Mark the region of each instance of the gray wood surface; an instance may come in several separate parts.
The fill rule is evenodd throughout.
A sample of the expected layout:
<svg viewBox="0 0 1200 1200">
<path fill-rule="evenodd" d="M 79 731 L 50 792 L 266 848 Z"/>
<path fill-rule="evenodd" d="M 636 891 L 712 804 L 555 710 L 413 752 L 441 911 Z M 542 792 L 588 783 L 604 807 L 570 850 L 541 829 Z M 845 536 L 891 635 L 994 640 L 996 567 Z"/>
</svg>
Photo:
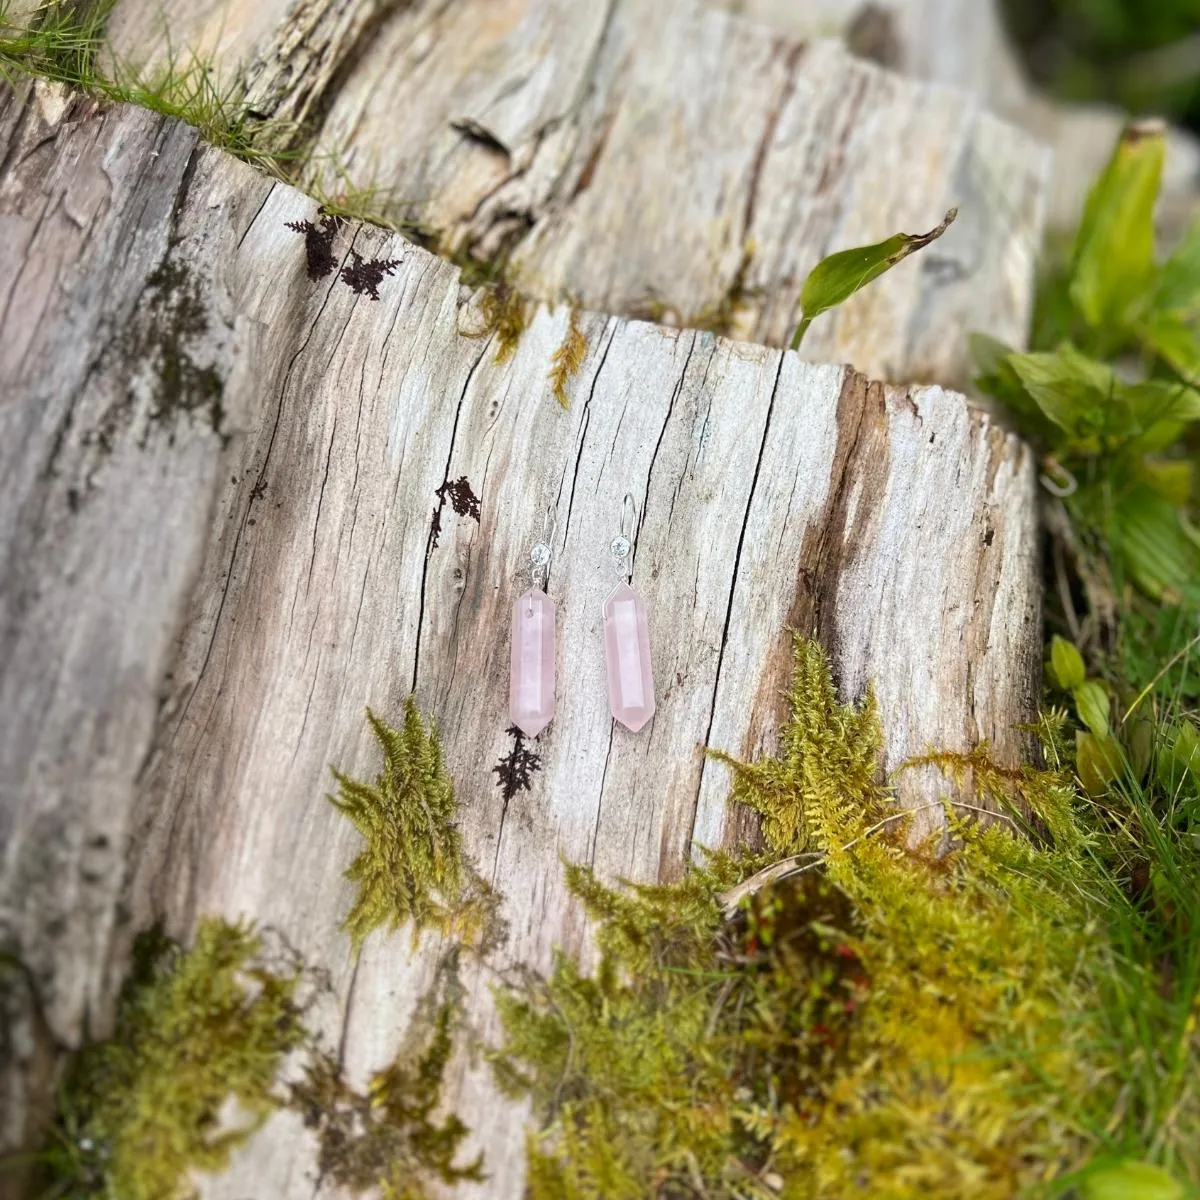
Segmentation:
<svg viewBox="0 0 1200 1200">
<path fill-rule="evenodd" d="M 46 1024 L 39 1039 L 27 1004 L 3 1134 L 13 1144 L 45 1091 L 48 1040 L 67 1046 L 107 1021 L 131 934 L 159 916 L 181 937 L 211 912 L 272 923 L 332 978 L 335 1000 L 322 1031 L 357 1082 L 389 1059 L 431 970 L 437 946 L 373 934 L 356 968 L 338 924 L 352 898 L 343 876 L 358 837 L 326 801 L 330 765 L 363 776 L 377 768 L 363 707 L 394 715 L 411 689 L 442 730 L 470 854 L 505 896 L 511 937 L 493 963 L 467 976 L 470 1018 L 483 1037 L 493 1032 L 489 982 L 507 962 L 546 967 L 552 947 L 586 945 L 582 916 L 563 891 L 562 857 L 634 879 L 675 878 L 700 846 L 733 842 L 746 828 L 725 806 L 727 772 L 701 756 L 704 745 L 747 754 L 771 743 L 788 675 L 788 624 L 820 633 L 850 696 L 876 683 L 890 766 L 931 746 L 963 749 L 988 736 L 1004 762 L 1023 752 L 1016 724 L 1032 715 L 1040 646 L 1034 458 L 952 391 L 887 386 L 777 350 L 615 317 L 580 314 L 589 349 L 562 409 L 547 377 L 570 315 L 540 306 L 512 359 L 497 365 L 494 338 L 478 338 L 479 304 L 450 264 L 382 230 L 344 225 L 331 242 L 336 268 L 383 260 L 375 299 L 335 270 L 313 281 L 295 223 L 316 218 L 312 200 L 207 147 L 187 128 L 128 107 L 102 111 L 39 86 L 27 97 L 0 99 L 0 713 L 0 940 L 29 963 Z M 533 789 L 504 801 L 492 770 L 507 752 L 507 616 L 548 505 L 557 512 L 550 583 L 560 625 L 558 717 L 541 738 Z M 600 606 L 614 582 L 607 551 L 628 492 L 638 507 L 634 581 L 649 605 L 659 710 L 638 736 L 614 727 L 606 712 Z M 445 1098 L 472 1127 L 492 1176 L 477 1196 L 520 1195 L 523 1112 L 498 1098 L 482 1065 L 457 1064 Z M 309 1135 L 287 1115 L 271 1122 L 206 1196 L 312 1197 L 315 1176 Z M 436 547 L 430 534 L 438 487 L 464 476 L 481 502 L 479 520 L 444 509 Z M 902 802 L 919 807 L 941 792 L 933 780 L 904 775 Z M 937 811 L 922 811 L 917 829 L 936 830 Z"/>
<path fill-rule="evenodd" d="M 1088 189 L 1110 156 L 1128 115 L 1105 105 L 1062 104 L 1049 99 L 1030 84 L 1005 29 L 999 0 L 790 0 L 712 0 L 725 8 L 762 22 L 791 37 L 837 36 L 845 39 L 855 51 L 909 77 L 949 84 L 981 99 L 985 107 L 1025 129 L 1052 147 L 1054 159 L 1047 217 L 1051 229 L 1074 233 Z M 1172 127 L 1168 135 L 1168 149 L 1159 219 L 1167 240 L 1178 238 L 1200 211 L 1200 142 L 1186 131 Z"/>
<path fill-rule="evenodd" d="M 758 22 L 690 0 L 617 0 L 599 5 L 567 0 L 420 0 L 399 5 L 346 0 L 195 5 L 191 0 L 119 0 L 109 26 L 118 57 L 163 56 L 167 28 L 175 51 L 200 46 L 226 81 L 243 80 L 256 111 L 312 126 L 316 154 L 307 178 L 333 194 L 354 187 L 376 189 L 375 202 L 393 218 L 413 221 L 435 233 L 444 249 L 482 259 L 509 256 L 510 273 L 525 290 L 545 298 L 571 297 L 592 309 L 691 326 L 706 324 L 760 344 L 784 345 L 794 327 L 798 289 L 814 262 L 835 249 L 931 228 L 953 204 L 962 216 L 938 246 L 813 325 L 803 352 L 812 361 L 850 362 L 875 378 L 964 383 L 967 330 L 984 329 L 1013 344 L 1025 337 L 1033 254 L 1041 236 L 1049 160 L 1038 142 L 992 117 L 977 96 L 903 78 L 855 58 L 836 40 L 802 42 Z"/>
</svg>

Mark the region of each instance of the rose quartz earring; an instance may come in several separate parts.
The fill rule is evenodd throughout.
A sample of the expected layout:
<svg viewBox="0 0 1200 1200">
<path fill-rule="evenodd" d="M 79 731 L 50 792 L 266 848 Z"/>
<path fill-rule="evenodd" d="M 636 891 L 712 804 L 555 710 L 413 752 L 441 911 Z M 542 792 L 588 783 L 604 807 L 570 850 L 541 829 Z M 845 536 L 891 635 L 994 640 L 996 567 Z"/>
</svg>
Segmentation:
<svg viewBox="0 0 1200 1200">
<path fill-rule="evenodd" d="M 556 617 L 553 603 L 545 592 L 552 553 L 550 544 L 553 535 L 552 510 L 547 513 L 545 539 L 532 546 L 530 560 L 533 586 L 515 601 L 512 610 L 511 635 L 509 716 L 512 724 L 528 737 L 536 737 L 551 721 L 555 714 Z"/>
<path fill-rule="evenodd" d="M 604 603 L 604 632 L 609 701 L 613 718 L 632 732 L 640 731 L 655 713 L 655 701 L 647 613 L 644 601 L 630 585 L 631 572 L 632 538 L 636 522 L 636 510 L 632 496 L 627 494 L 624 499 L 621 532 L 612 542 L 610 548 L 620 581 Z"/>
</svg>

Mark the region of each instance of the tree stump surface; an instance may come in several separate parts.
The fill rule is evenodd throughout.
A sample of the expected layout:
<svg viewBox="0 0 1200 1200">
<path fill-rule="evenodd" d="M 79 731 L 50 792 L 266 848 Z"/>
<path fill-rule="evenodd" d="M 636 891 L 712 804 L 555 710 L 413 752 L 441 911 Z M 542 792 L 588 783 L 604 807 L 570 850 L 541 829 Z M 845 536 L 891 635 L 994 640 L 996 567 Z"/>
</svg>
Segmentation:
<svg viewBox="0 0 1200 1200">
<path fill-rule="evenodd" d="M 322 1031 L 357 1083 L 392 1057 L 436 959 L 434 940 L 372 934 L 356 966 L 340 924 L 353 895 L 343 875 L 360 839 L 327 801 L 331 766 L 361 778 L 379 769 L 363 708 L 396 718 L 410 690 L 441 730 L 470 857 L 504 895 L 510 938 L 492 968 L 515 962 L 546 969 L 552 948 L 585 945 L 584 918 L 563 887 L 562 859 L 590 863 L 606 878 L 676 879 L 694 854 L 744 837 L 746 822 L 726 806 L 729 778 L 704 747 L 750 756 L 772 745 L 790 672 L 789 626 L 820 634 L 847 697 L 876 687 L 890 768 L 931 747 L 965 750 L 986 737 L 1002 762 L 1019 760 L 1041 670 L 1034 456 L 959 395 L 936 387 L 889 387 L 789 352 L 628 319 L 540 306 L 507 362 L 456 267 L 397 236 L 347 222 L 323 243 L 314 201 L 207 146 L 187 127 L 129 107 L 103 109 L 41 85 L 0 100 L 0 669 L 0 939 L 27 963 L 42 1007 L 16 1013 L 3 1133 L 9 1145 L 30 1137 L 54 1050 L 106 1025 L 132 934 L 159 917 L 181 938 L 209 913 L 272 924 L 331 978 L 336 1003 Z M 508 615 L 549 509 L 555 513 L 549 592 L 558 610 L 558 716 L 536 743 L 531 787 L 505 798 L 496 770 L 515 749 L 507 718 Z M 649 607 L 658 710 L 650 726 L 631 736 L 608 717 L 600 606 L 615 582 L 608 551 L 628 493 L 637 509 L 633 581 Z M 484 1065 L 460 1062 L 444 1093 L 487 1156 L 490 1182 L 463 1195 L 520 1195 L 524 1111 L 498 1096 Z M 205 1196 L 312 1197 L 316 1178 L 310 1133 L 287 1114 L 272 1120 Z M 939 829 L 941 781 L 908 771 L 897 782 L 920 835 Z M 547 376 L 575 318 L 588 347 L 561 408 Z M 487 971 L 467 971 L 468 1017 L 484 1037 L 495 1033 Z"/>
<path fill-rule="evenodd" d="M 788 37 L 841 36 L 854 51 L 908 77 L 951 85 L 979 98 L 986 108 L 1029 132 L 1053 148 L 1053 159 L 1047 221 L 1055 232 L 1074 234 L 1088 190 L 1110 156 L 1129 115 L 1104 104 L 1065 104 L 1048 98 L 1030 83 L 1006 32 L 999 0 L 867 0 L 859 5 L 840 0 L 724 0 L 724 6 L 773 27 Z M 1200 141 L 1185 129 L 1173 127 L 1168 131 L 1168 146 L 1158 218 L 1164 236 L 1170 241 L 1180 237 L 1200 211 Z"/>
<path fill-rule="evenodd" d="M 992 116 L 975 96 L 899 77 L 854 57 L 836 40 L 800 41 L 761 24 L 690 0 L 619 0 L 590 6 L 556 0 L 460 0 L 456 3 L 371 4 L 346 0 L 237 0 L 213 6 L 186 0 L 119 0 L 108 25 L 117 56 L 162 58 L 167 47 L 197 47 L 227 82 L 245 85 L 254 112 L 311 125 L 317 151 L 306 178 L 333 195 L 351 186 L 379 189 L 373 201 L 394 219 L 415 222 L 457 255 L 506 262 L 509 277 L 533 295 L 578 300 L 585 308 L 716 330 L 771 346 L 785 344 L 795 326 L 798 290 L 815 261 L 833 250 L 932 228 L 952 204 L 961 207 L 958 223 L 921 260 L 893 273 L 812 327 L 803 352 L 814 361 L 848 362 L 880 380 L 966 382 L 966 333 L 980 328 L 1020 345 L 1028 327 L 1032 258 L 1041 235 L 1049 161 L 1039 143 Z"/>
</svg>

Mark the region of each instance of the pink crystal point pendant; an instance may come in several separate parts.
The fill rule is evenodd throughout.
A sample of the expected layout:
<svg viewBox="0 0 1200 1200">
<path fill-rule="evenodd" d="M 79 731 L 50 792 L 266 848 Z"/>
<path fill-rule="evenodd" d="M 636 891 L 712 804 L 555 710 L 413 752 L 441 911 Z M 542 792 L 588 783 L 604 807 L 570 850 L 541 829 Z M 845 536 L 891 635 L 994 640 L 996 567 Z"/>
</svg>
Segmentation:
<svg viewBox="0 0 1200 1200">
<path fill-rule="evenodd" d="M 612 717 L 632 732 L 639 732 L 655 713 L 655 702 L 647 613 L 644 601 L 629 584 L 623 582 L 610 594 L 604 606 L 605 645 L 609 700 Z"/>
<path fill-rule="evenodd" d="M 511 723 L 529 738 L 536 737 L 551 721 L 555 714 L 556 617 L 553 603 L 543 589 L 537 585 L 539 574 L 543 583 L 550 559 L 550 549 L 545 543 L 537 543 L 531 555 L 536 584 L 513 603 L 511 629 L 509 715 Z"/>
<path fill-rule="evenodd" d="M 610 709 L 614 719 L 634 733 L 642 729 L 656 712 L 647 612 L 644 601 L 629 584 L 627 563 L 632 549 L 631 541 L 625 530 L 633 531 L 628 515 L 633 509 L 633 497 L 626 495 L 622 533 L 611 543 L 611 553 L 622 580 L 604 603 L 605 651 Z"/>
</svg>

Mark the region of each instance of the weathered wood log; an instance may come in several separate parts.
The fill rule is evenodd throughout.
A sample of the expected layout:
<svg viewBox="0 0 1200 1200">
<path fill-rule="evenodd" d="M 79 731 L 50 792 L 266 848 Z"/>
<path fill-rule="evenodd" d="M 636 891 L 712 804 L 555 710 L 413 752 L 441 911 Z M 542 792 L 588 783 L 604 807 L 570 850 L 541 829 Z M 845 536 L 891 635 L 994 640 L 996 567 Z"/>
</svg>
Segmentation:
<svg viewBox="0 0 1200 1200">
<path fill-rule="evenodd" d="M 957 203 L 960 220 L 920 263 L 894 273 L 813 328 L 803 351 L 813 361 L 847 361 L 879 379 L 964 382 L 967 332 L 980 328 L 1014 344 L 1026 337 L 1032 251 L 1040 241 L 1048 161 L 1039 145 L 986 113 L 978 100 L 883 72 L 849 55 L 837 41 L 800 42 L 693 0 L 628 0 L 592 6 L 548 0 L 392 4 L 336 2 L 200 5 L 182 0 L 119 0 L 109 26 L 118 57 L 164 53 L 148 31 L 170 29 L 174 48 L 197 44 L 231 80 L 243 80 L 254 111 L 315 125 L 317 153 L 308 177 L 334 193 L 345 184 L 378 188 L 382 210 L 433 231 L 443 249 L 483 259 L 507 258 L 509 275 L 534 296 L 572 298 L 588 308 L 713 329 L 766 344 L 783 345 L 794 327 L 798 291 L 811 265 L 834 249 L 928 228 Z"/>
<path fill-rule="evenodd" d="M 45 1098 L 47 1039 L 66 1046 L 105 1024 L 131 932 L 160 917 L 182 937 L 204 913 L 276 924 L 309 961 L 329 968 L 338 1006 L 324 1032 L 356 1080 L 392 1055 L 434 959 L 403 936 L 372 936 L 356 966 L 339 925 L 351 893 L 342 876 L 358 838 L 325 799 L 331 766 L 368 776 L 375 760 L 362 709 L 394 713 L 410 689 L 441 728 L 471 856 L 505 896 L 510 935 L 499 961 L 545 967 L 552 947 L 582 944 L 584 922 L 563 888 L 561 859 L 588 861 L 607 877 L 677 878 L 690 856 L 743 834 L 725 803 L 728 778 L 703 747 L 753 754 L 771 742 L 789 669 L 788 625 L 816 630 L 831 651 L 846 695 L 875 683 L 891 767 L 931 746 L 964 749 L 987 737 L 1002 762 L 1020 757 L 1040 663 L 1033 458 L 1027 450 L 959 396 L 935 387 L 883 387 L 844 367 L 811 365 L 791 353 L 618 318 L 577 314 L 588 347 L 561 408 L 547 376 L 573 316 L 541 307 L 507 362 L 452 265 L 380 229 L 317 223 L 312 200 L 207 147 L 186 127 L 128 107 L 105 111 L 40 86 L 24 101 L 0 92 L 0 223 L 0 834 L 0 940 L 29 964 L 47 1034 L 17 1047 L 23 1069 L 2 1133 L 11 1145 L 33 1136 L 29 1111 Z M 548 508 L 557 513 L 549 591 L 559 611 L 559 705 L 530 788 L 505 797 L 494 769 L 514 749 L 507 718 L 508 611 Z M 659 711 L 640 736 L 613 727 L 605 700 L 600 604 L 614 583 L 607 551 L 629 493 L 637 504 L 635 582 L 649 604 Z M 523 1112 L 498 1098 L 484 1067 L 463 1063 L 446 1093 L 488 1158 L 488 1197 L 520 1195 Z M 206 1195 L 311 1196 L 312 1144 L 297 1119 L 275 1118 Z M 940 827 L 936 782 L 907 771 L 897 783 L 921 836 Z M 488 975 L 468 977 L 470 1019 L 492 1033 Z"/>
<path fill-rule="evenodd" d="M 799 4 L 791 0 L 722 0 L 725 7 L 767 23 L 792 37 L 841 36 L 855 52 L 913 78 L 948 84 L 979 96 L 987 108 L 1033 133 L 1053 148 L 1054 164 L 1047 221 L 1053 230 L 1073 232 L 1079 221 L 1088 188 L 1110 156 L 1128 115 L 1105 105 L 1067 105 L 1050 100 L 1030 85 L 1004 28 L 997 0 L 866 0 L 861 4 L 822 0 Z M 1200 142 L 1185 130 L 1171 128 L 1158 220 L 1168 241 L 1179 236 L 1200 210 Z"/>
</svg>

